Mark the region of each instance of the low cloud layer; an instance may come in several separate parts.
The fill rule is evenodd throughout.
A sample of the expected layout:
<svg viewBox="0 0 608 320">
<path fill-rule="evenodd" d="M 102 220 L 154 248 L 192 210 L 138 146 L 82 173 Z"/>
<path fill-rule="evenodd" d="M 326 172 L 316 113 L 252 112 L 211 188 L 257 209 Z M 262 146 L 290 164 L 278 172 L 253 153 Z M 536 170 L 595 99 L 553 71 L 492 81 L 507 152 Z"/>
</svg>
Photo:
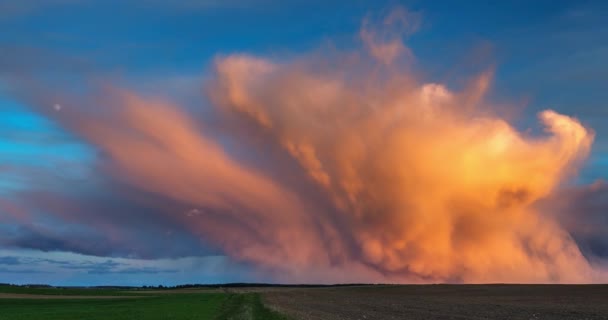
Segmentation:
<svg viewBox="0 0 608 320">
<path fill-rule="evenodd" d="M 595 133 L 574 118 L 549 109 L 538 114 L 543 134 L 521 133 L 484 99 L 492 83 L 492 70 L 480 74 L 456 90 L 444 84 L 425 81 L 412 66 L 414 56 L 401 40 L 404 28 L 412 28 L 409 15 L 399 10 L 378 24 L 366 20 L 360 32 L 362 49 L 350 52 L 312 53 L 285 60 L 241 54 L 218 56 L 205 84 L 205 108 L 209 107 L 214 120 L 201 121 L 191 107 L 161 98 L 111 86 L 78 97 L 35 90 L 45 86 L 26 86 L 19 89 L 41 112 L 100 152 L 94 167 L 115 185 L 126 186 L 122 196 L 138 204 L 128 210 L 92 214 L 88 222 L 68 212 L 83 212 L 83 205 L 54 208 L 64 222 L 75 219 L 87 227 L 99 227 L 105 231 L 95 235 L 122 243 L 139 243 L 136 237 L 128 238 L 128 230 L 155 230 L 154 225 L 173 225 L 179 234 L 196 237 L 210 250 L 218 250 L 236 261 L 248 264 L 281 282 L 593 282 L 605 280 L 599 259 L 604 249 L 584 248 L 579 243 L 590 243 L 594 233 L 586 229 L 593 219 L 573 219 L 579 210 L 592 216 L 608 207 L 592 195 L 605 189 L 602 184 L 580 193 L 563 187 L 578 171 L 590 151 Z M 59 205 L 48 197 L 21 194 L 25 198 Z M 14 237 L 0 239 L 18 247 L 32 247 Z M 66 250 L 95 254 L 95 250 L 58 245 Z M 114 254 L 113 249 L 99 250 L 100 255 Z M 158 247 L 175 250 L 159 242 Z M 85 244 L 99 241 L 85 238 Z M 50 108 L 58 103 L 64 108 Z"/>
<path fill-rule="evenodd" d="M 8 282 L 18 284 L 30 284 L 35 283 L 55 285 L 83 285 L 83 280 L 88 285 L 173 285 L 189 283 L 219 283 L 243 281 L 254 276 L 246 266 L 235 264 L 225 257 L 219 256 L 193 257 L 173 259 L 159 259 L 149 260 L 145 259 L 101 257 L 62 252 L 43 252 L 35 250 L 12 250 L 0 249 L 0 271 L 3 276 L 1 283 Z"/>
</svg>

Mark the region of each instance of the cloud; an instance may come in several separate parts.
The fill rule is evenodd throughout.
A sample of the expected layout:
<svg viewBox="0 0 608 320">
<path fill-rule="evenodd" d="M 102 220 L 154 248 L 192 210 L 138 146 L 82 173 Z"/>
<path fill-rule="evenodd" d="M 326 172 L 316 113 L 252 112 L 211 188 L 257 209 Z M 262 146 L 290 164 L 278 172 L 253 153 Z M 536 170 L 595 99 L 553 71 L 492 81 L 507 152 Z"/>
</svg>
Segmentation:
<svg viewBox="0 0 608 320">
<path fill-rule="evenodd" d="M 0 265 L 16 265 L 20 264 L 19 258 L 15 257 L 7 256 L 9 257 L 0 257 Z"/>
<path fill-rule="evenodd" d="M 60 273 L 61 269 L 73 271 L 84 272 L 90 274 L 146 274 L 169 273 L 179 272 L 177 269 L 160 268 L 151 266 L 133 266 L 133 260 L 120 260 L 123 262 L 119 262 L 110 259 L 103 261 L 82 260 L 82 261 L 48 259 L 19 256 L 10 256 L 0 258 L 0 264 L 18 267 L 26 266 L 30 269 L 17 268 L 11 269 L 1 268 L 0 273 L 34 273 L 49 272 L 45 270 L 48 264 L 60 269 L 54 271 Z M 37 269 L 32 269 L 33 266 Z"/>
<path fill-rule="evenodd" d="M 0 274 L 40 274 L 49 273 L 42 270 L 26 269 L 14 269 L 4 268 L 0 268 Z"/>
<path fill-rule="evenodd" d="M 87 273 L 94 274 L 150 274 L 171 273 L 175 273 L 180 271 L 176 269 L 164 269 L 153 267 L 143 267 L 141 268 L 129 268 L 118 270 L 107 270 L 103 269 L 99 270 L 91 270 Z"/>
<path fill-rule="evenodd" d="M 84 261 L 79 263 L 60 263 L 61 267 L 64 269 L 84 271 L 89 274 L 96 274 L 100 275 L 109 274 L 147 274 L 170 273 L 178 272 L 179 270 L 175 269 L 171 269 L 148 266 L 138 267 L 132 266 L 128 263 L 124 262 L 117 262 L 113 260 L 107 260 L 103 262 Z"/>
<path fill-rule="evenodd" d="M 545 212 L 550 212 L 572 235 L 576 240 L 583 253 L 591 260 L 595 262 L 608 258 L 608 240 L 605 235 L 608 233 L 608 185 L 603 180 L 599 180 L 589 185 L 568 187 L 557 192 L 551 197 L 543 201 L 539 204 Z"/>
<path fill-rule="evenodd" d="M 0 265 L 0 276 L 15 284 L 44 283 L 55 285 L 146 285 L 162 283 L 168 285 L 173 285 L 187 283 L 207 283 L 240 282 L 250 278 L 254 275 L 246 266 L 236 264 L 223 256 L 190 257 L 171 259 L 140 259 L 99 257 L 63 252 L 55 252 L 47 253 L 35 250 L 12 250 L 0 249 L 0 256 L 10 257 L 19 263 L 4 267 Z M 256 273 L 257 279 L 266 279 L 261 275 Z M 162 275 L 162 280 L 156 275 Z"/>
<path fill-rule="evenodd" d="M 217 250 L 205 244 L 178 221 L 174 221 L 169 214 L 185 215 L 186 209 L 182 206 L 158 199 L 151 201 L 147 200 L 147 195 L 129 190 L 116 185 L 101 185 L 88 190 L 91 180 L 80 182 L 81 189 L 77 192 L 61 184 L 54 191 L 40 190 L 32 190 L 22 191 L 11 195 L 12 201 L 0 201 L 0 219 L 8 229 L 0 235 L 0 244 L 5 247 L 42 250 L 47 251 L 66 251 L 98 256 L 150 258 L 169 258 L 215 254 Z M 73 187 L 77 184 L 72 181 L 66 184 Z"/>
<path fill-rule="evenodd" d="M 5 247 L 14 247 L 32 249 L 38 249 L 46 251 L 62 250 L 72 252 L 77 252 L 91 254 L 110 255 L 113 250 L 112 246 L 104 245 L 100 248 L 99 244 L 104 238 L 97 236 L 81 236 L 73 233 L 69 236 L 58 234 L 53 234 L 35 233 L 30 230 L 24 230 L 19 232 L 16 236 L 12 236 L 2 242 Z"/>
<path fill-rule="evenodd" d="M 371 56 L 385 65 L 392 65 L 398 57 L 405 57 L 412 58 L 412 52 L 407 48 L 403 42 L 403 37 L 415 32 L 420 22 L 420 18 L 418 14 L 407 11 L 400 7 L 393 10 L 383 19 L 381 24 L 374 23 L 375 20 L 370 17 L 364 19 L 359 35 Z"/>
<path fill-rule="evenodd" d="M 401 29 L 409 21 L 401 10 L 383 21 L 387 34 L 366 21 L 360 31 L 362 50 L 325 57 L 306 53 L 287 61 L 241 54 L 217 57 L 206 91 L 214 111 L 214 125 L 198 120 L 191 109 L 162 97 L 149 96 L 111 86 L 77 95 L 39 90 L 45 86 L 24 87 L 21 91 L 41 102 L 47 97 L 71 107 L 56 113 L 45 109 L 45 114 L 99 151 L 98 169 L 112 181 L 111 186 L 127 186 L 121 197 L 156 209 L 142 212 L 135 210 L 102 210 L 79 218 L 78 213 L 109 208 L 97 200 L 100 207 L 69 206 L 79 200 L 59 201 L 37 194 L 24 195 L 24 199 L 35 199 L 39 208 L 52 208 L 53 216 L 61 221 L 76 221 L 84 228 L 98 228 L 103 231 L 85 239 L 72 232 L 68 233 L 83 242 L 66 242 L 59 231 L 49 232 L 32 223 L 24 224 L 39 231 L 41 242 L 65 250 L 103 255 L 115 254 L 121 244 L 140 244 L 149 240 L 148 235 L 128 237 L 128 230 L 156 231 L 155 225 L 174 225 L 177 233 L 195 236 L 239 262 L 249 264 L 283 282 L 592 282 L 605 278 L 576 243 L 576 228 L 538 203 L 564 192 L 560 187 L 575 175 L 590 151 L 595 134 L 576 119 L 548 109 L 538 115 L 545 132 L 539 136 L 521 133 L 484 100 L 492 79 L 492 71 L 484 72 L 463 88 L 451 88 L 444 84 L 425 81 L 398 60 L 408 55 Z M 85 246 L 100 243 L 97 237 L 109 238 L 108 247 L 89 249 Z M 17 213 L 12 215 L 16 221 L 34 221 Z M 101 272 L 118 270 L 118 266 L 100 267 Z"/>
<path fill-rule="evenodd" d="M 260 135 L 283 147 L 334 202 L 336 208 L 347 221 L 358 252 L 349 258 L 392 279 L 422 279 L 429 281 L 503 282 L 508 281 L 589 281 L 590 268 L 571 237 L 553 221 L 544 219 L 530 207 L 532 203 L 550 194 L 562 180 L 570 176 L 589 152 L 593 134 L 571 118 L 552 111 L 544 111 L 539 116 L 550 137 L 525 137 L 481 105 L 480 101 L 487 87 L 486 74 L 463 92 L 453 92 L 441 85 L 420 83 L 407 72 L 395 72 L 395 65 L 378 79 L 358 77 L 342 69 L 317 71 L 311 68 L 301 68 L 299 64 L 276 64 L 264 59 L 234 55 L 217 61 L 218 77 L 212 92 L 221 108 L 258 125 Z"/>
<path fill-rule="evenodd" d="M 200 208 L 205 213 L 198 219 L 193 219 L 184 212 L 173 217 L 194 232 L 225 249 L 238 252 L 241 258 L 263 256 L 278 262 L 289 258 L 294 265 L 312 259 L 319 259 L 315 250 L 321 244 L 315 234 L 315 228 L 306 213 L 305 206 L 295 194 L 283 188 L 269 178 L 238 163 L 225 152 L 220 145 L 201 134 L 200 130 L 177 106 L 159 100 L 147 100 L 125 92 L 114 92 L 115 98 L 103 115 L 107 121 L 97 122 L 89 114 L 80 114 L 69 120 L 80 134 L 103 150 L 109 158 L 109 170 L 118 176 L 125 177 L 123 181 L 152 194 L 162 195 L 175 201 Z M 286 246 L 269 247 L 262 244 L 278 241 Z M 269 221 L 280 224 L 273 227 Z M 167 168 L 171 168 L 171 174 L 167 175 Z"/>
</svg>

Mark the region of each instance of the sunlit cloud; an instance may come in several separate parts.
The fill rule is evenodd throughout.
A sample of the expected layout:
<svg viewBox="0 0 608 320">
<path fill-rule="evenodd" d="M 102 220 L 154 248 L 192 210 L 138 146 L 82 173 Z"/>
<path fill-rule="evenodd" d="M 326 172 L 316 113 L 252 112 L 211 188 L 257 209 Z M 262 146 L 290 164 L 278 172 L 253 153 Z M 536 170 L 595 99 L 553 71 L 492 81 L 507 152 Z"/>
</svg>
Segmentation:
<svg viewBox="0 0 608 320">
<path fill-rule="evenodd" d="M 45 104 L 42 112 L 100 152 L 97 165 L 116 185 L 125 185 L 141 193 L 126 194 L 143 201 L 141 195 L 172 204 L 159 208 L 154 217 L 181 227 L 176 232 L 195 235 L 204 243 L 280 282 L 593 282 L 606 280 L 603 269 L 580 248 L 568 220 L 568 204 L 538 205 L 566 191 L 562 186 L 575 177 L 591 150 L 595 132 L 575 118 L 551 109 L 537 114 L 544 133 L 536 135 L 520 131 L 484 99 L 492 85 L 493 71 L 490 67 L 460 88 L 426 80 L 411 68 L 414 54 L 402 40 L 417 28 L 417 17 L 400 9 L 379 20 L 363 20 L 358 50 L 330 54 L 302 53 L 287 60 L 240 53 L 218 56 L 203 88 L 216 124 L 210 124 L 193 116 L 193 109 L 171 100 L 109 85 L 95 94 L 75 97 L 53 93 L 48 96 L 62 96 L 50 108 L 44 93 L 30 93 Z M 100 224 L 107 236 L 122 244 L 123 237 L 108 220 L 99 219 L 90 225 Z M 76 219 L 74 214 L 65 214 L 64 220 Z"/>
</svg>

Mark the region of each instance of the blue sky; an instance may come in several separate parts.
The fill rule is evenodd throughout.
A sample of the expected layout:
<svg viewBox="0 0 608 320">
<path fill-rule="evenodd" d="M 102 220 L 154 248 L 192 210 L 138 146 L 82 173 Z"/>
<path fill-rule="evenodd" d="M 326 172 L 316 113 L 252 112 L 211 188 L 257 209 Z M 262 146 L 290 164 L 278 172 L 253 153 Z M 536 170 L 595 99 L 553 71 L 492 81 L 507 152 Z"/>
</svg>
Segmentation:
<svg viewBox="0 0 608 320">
<path fill-rule="evenodd" d="M 575 183 L 582 186 L 608 178 L 608 75 L 608 3 L 604 1 L 315 1 L 191 0 L 176 1 L 144 0 L 0 0 L 0 76 L 0 252 L 0 282 L 64 284 L 68 285 L 101 284 L 145 285 L 270 280 L 242 262 L 231 261 L 217 246 L 207 243 L 160 213 L 169 202 L 158 198 L 159 206 L 134 200 L 149 195 L 99 173 L 104 164 L 104 152 L 52 117 L 56 107 L 70 109 L 70 102 L 40 101 L 36 95 L 28 96 L 14 86 L 24 84 L 28 75 L 44 80 L 44 91 L 77 93 L 86 86 L 82 79 L 112 79 L 113 83 L 146 93 L 168 97 L 194 107 L 204 95 L 203 86 L 216 57 L 240 52 L 286 59 L 327 45 L 347 49 L 358 46 L 358 33 L 363 17 L 383 14 L 399 4 L 419 18 L 417 30 L 405 40 L 415 54 L 416 67 L 425 79 L 458 86 L 470 76 L 493 66 L 496 72 L 489 100 L 513 105 L 514 123 L 517 128 L 538 130 L 536 113 L 547 108 L 575 117 L 595 130 L 596 137 L 592 152 Z M 187 204 L 181 203 L 170 210 L 188 210 Z M 87 223 L 90 218 L 103 227 L 98 229 Z M 604 249 L 608 240 L 593 238 Z"/>
</svg>

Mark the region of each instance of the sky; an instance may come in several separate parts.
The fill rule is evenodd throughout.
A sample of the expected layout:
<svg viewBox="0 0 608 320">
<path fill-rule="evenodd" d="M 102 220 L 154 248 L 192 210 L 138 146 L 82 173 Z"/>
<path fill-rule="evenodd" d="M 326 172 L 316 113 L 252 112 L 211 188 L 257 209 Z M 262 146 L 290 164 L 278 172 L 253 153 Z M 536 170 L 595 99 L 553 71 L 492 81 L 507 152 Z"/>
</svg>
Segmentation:
<svg viewBox="0 0 608 320">
<path fill-rule="evenodd" d="M 414 1 L 92 0 L 0 0 L 0 283 L 44 283 L 56 285 L 172 285 L 190 283 L 258 282 L 305 283 L 429 283 L 530 282 L 539 283 L 606 282 L 608 250 L 608 73 L 608 4 L 604 1 Z"/>
</svg>

